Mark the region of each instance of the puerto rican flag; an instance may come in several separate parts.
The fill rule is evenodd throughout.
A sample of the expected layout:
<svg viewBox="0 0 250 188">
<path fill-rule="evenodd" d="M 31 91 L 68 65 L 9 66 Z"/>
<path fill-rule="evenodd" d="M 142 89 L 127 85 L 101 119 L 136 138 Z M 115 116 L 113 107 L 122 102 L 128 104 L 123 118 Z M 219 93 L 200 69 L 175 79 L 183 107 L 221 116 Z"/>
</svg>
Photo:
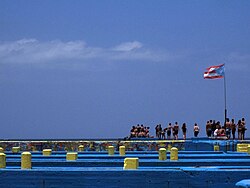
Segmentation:
<svg viewBox="0 0 250 188">
<path fill-rule="evenodd" d="M 206 72 L 204 72 L 204 79 L 210 79 L 223 78 L 224 76 L 225 68 L 225 64 L 221 64 L 223 65 L 213 66 L 212 66 L 206 69 Z"/>
</svg>

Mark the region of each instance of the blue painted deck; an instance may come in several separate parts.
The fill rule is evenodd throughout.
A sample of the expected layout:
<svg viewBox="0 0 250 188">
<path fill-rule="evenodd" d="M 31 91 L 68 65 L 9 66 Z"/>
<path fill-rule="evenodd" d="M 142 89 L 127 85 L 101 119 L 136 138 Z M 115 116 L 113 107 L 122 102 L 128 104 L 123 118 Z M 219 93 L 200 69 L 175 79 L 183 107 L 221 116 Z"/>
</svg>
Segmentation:
<svg viewBox="0 0 250 188">
<path fill-rule="evenodd" d="M 158 151 L 127 151 L 125 156 L 120 156 L 116 151 L 114 156 L 109 156 L 106 151 L 86 151 L 78 153 L 78 159 L 75 161 L 66 161 L 66 151 L 53 151 L 51 156 L 43 156 L 41 151 L 32 152 L 32 169 L 28 170 L 20 170 L 21 152 L 17 154 L 8 151 L 6 152 L 7 169 L 0 169 L 0 187 L 14 187 L 35 188 L 40 187 L 45 188 L 74 187 L 72 188 L 89 187 L 158 187 L 171 187 L 175 188 L 182 187 L 186 187 L 190 188 L 195 187 L 235 187 L 235 184 L 241 180 L 250 178 L 250 155 L 246 153 L 239 153 L 234 151 L 232 141 L 229 145 L 224 141 L 220 143 L 221 148 L 227 146 L 226 150 L 213 152 L 213 145 L 218 143 L 203 141 L 197 146 L 198 142 L 196 139 L 194 143 L 189 142 L 185 146 L 188 150 L 179 151 L 179 161 L 170 161 L 170 155 L 167 151 L 167 160 L 163 161 L 158 160 Z M 123 170 L 124 157 L 139 157 L 139 168 L 136 170 Z M 190 150 L 190 148 L 196 148 L 204 146 L 201 150 Z"/>
</svg>

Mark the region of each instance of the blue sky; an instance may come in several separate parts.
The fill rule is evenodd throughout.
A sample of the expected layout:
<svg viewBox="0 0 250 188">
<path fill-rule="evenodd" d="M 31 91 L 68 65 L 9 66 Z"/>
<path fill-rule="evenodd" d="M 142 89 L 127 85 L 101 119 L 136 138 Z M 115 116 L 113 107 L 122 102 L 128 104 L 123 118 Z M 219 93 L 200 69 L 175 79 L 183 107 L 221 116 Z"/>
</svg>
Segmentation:
<svg viewBox="0 0 250 188">
<path fill-rule="evenodd" d="M 161 123 L 164 127 L 170 122 L 187 123 L 189 137 L 193 136 L 192 129 L 196 121 L 201 127 L 201 136 L 205 135 L 205 124 L 207 119 L 214 119 L 222 121 L 224 116 L 223 79 L 213 80 L 203 80 L 203 73 L 208 66 L 226 63 L 227 98 L 228 114 L 230 118 L 238 119 L 244 117 L 248 126 L 250 112 L 249 105 L 250 89 L 249 85 L 250 61 L 250 1 L 171 1 L 155 0 L 136 1 L 132 0 L 76 1 L 57 0 L 53 1 L 1 0 L 0 7 L 0 110 L 1 138 L 113 138 L 122 138 L 128 135 L 131 126 L 138 123 L 150 126 L 152 136 L 156 124 Z"/>
</svg>

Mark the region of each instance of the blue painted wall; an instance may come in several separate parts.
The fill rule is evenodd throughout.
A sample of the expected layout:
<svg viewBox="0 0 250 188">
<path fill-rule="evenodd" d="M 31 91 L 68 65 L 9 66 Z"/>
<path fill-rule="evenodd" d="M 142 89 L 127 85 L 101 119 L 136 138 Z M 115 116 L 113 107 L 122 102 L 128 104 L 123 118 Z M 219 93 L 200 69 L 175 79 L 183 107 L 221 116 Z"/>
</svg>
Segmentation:
<svg viewBox="0 0 250 188">
<path fill-rule="evenodd" d="M 14 187 L 37 188 L 39 187 L 44 188 L 55 187 L 53 188 L 71 187 L 155 187 L 159 188 L 163 187 L 165 188 L 170 187 L 174 188 L 183 187 L 191 188 L 198 187 L 196 188 L 205 187 L 234 187 L 236 182 L 250 177 L 250 170 L 240 170 L 228 169 L 220 170 L 218 169 L 212 170 L 188 168 L 178 168 L 160 169 L 152 168 L 127 171 L 122 170 L 122 168 L 103 168 L 97 169 L 91 168 L 73 169 L 75 168 L 68 169 L 58 168 L 56 169 L 47 169 L 17 170 L 0 170 L 0 187 Z"/>
</svg>

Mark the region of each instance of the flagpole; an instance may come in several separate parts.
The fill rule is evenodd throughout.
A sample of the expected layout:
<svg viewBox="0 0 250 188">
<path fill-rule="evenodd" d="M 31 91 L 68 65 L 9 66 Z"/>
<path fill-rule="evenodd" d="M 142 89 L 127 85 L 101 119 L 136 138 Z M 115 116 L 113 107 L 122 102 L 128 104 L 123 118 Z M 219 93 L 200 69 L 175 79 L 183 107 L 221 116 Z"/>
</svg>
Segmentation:
<svg viewBox="0 0 250 188">
<path fill-rule="evenodd" d="M 226 124 L 227 114 L 227 109 L 226 96 L 226 75 L 224 70 L 224 101 L 225 105 L 224 103 L 225 107 L 225 122 Z"/>
<path fill-rule="evenodd" d="M 226 94 L 226 81 L 225 68 L 225 64 L 221 64 L 223 65 L 214 66 L 210 66 L 210 67 L 206 69 L 208 71 L 204 72 L 204 79 L 211 79 L 222 78 L 223 76 L 224 80 L 224 99 L 225 115 L 224 113 L 225 122 L 226 124 L 227 115 L 227 111 Z"/>
</svg>

